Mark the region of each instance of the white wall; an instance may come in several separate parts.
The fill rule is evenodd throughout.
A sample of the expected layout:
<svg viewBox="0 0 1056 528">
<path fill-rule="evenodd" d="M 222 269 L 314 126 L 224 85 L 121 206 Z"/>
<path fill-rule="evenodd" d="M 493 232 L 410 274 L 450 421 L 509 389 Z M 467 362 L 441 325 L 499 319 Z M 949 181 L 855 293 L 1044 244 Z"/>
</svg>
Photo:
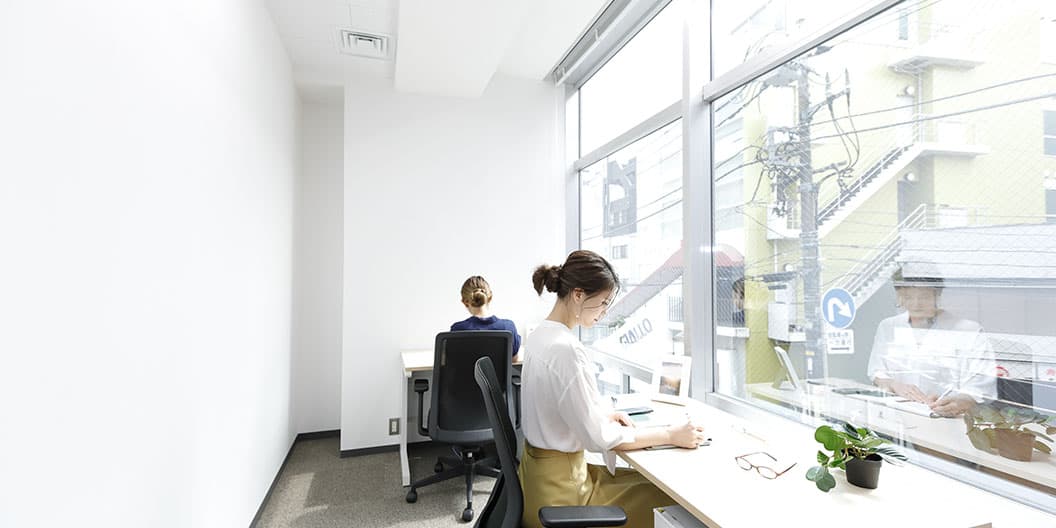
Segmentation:
<svg viewBox="0 0 1056 528">
<path fill-rule="evenodd" d="M 490 282 L 495 293 L 493 307 L 498 315 L 514 320 L 522 332 L 545 317 L 552 305 L 552 294 L 540 299 L 531 287 L 531 271 L 542 262 L 562 263 L 565 256 L 564 225 L 564 178 L 560 158 L 564 141 L 558 134 L 563 101 L 553 85 L 496 77 L 480 99 L 464 99 L 397 94 L 385 85 L 356 83 L 345 89 L 345 236 L 341 446 L 343 450 L 395 444 L 398 437 L 387 435 L 387 418 L 399 416 L 401 368 L 400 349 L 432 349 L 434 335 L 468 316 L 459 300 L 460 285 L 469 275 L 481 274 Z"/>
<path fill-rule="evenodd" d="M 293 412 L 297 432 L 331 431 L 340 427 L 341 389 L 341 373 L 343 220 L 343 96 L 339 95 L 335 103 L 305 101 L 301 108 L 301 172 L 298 184 L 296 215 L 294 275 L 293 359 Z"/>
<path fill-rule="evenodd" d="M 0 476 L 0 526 L 244 527 L 251 521 L 295 434 L 290 415 L 290 335 L 293 185 L 297 164 L 297 103 L 287 57 L 267 12 L 254 0 L 162 2 L 134 0 L 38 0 L 0 3 Z"/>
</svg>

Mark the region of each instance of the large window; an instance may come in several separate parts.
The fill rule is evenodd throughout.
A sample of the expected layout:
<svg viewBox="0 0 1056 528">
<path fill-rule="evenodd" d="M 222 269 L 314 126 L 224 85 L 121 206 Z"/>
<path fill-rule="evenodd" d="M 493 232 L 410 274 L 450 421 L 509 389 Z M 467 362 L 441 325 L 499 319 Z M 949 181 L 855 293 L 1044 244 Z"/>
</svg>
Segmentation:
<svg viewBox="0 0 1056 528">
<path fill-rule="evenodd" d="M 656 121 L 653 116 L 680 101 L 682 89 L 682 0 L 674 0 L 653 17 L 570 99 L 565 113 L 573 113 L 578 120 L 567 127 L 578 126 L 579 143 L 573 151 L 587 156 L 632 129 L 639 129 L 640 136 L 621 148 L 580 161 L 580 247 L 598 252 L 613 264 L 621 278 L 621 294 L 604 319 L 593 328 L 581 331 L 582 340 L 597 349 L 602 371 L 599 378 L 603 391 L 619 392 L 645 389 L 650 380 L 649 368 L 659 354 L 683 354 L 682 283 L 682 130 L 677 115 Z M 654 124 L 644 127 L 638 125 L 645 120 Z"/>
<path fill-rule="evenodd" d="M 583 331 L 583 340 L 607 351 L 646 362 L 644 356 L 659 353 L 683 353 L 681 338 L 683 330 L 681 318 L 673 316 L 668 306 L 680 304 L 682 295 L 682 196 L 681 121 L 676 121 L 581 171 L 581 247 L 595 251 L 609 259 L 621 278 L 621 294 L 602 321 L 592 329 Z"/>
<path fill-rule="evenodd" d="M 878 11 L 879 1 L 761 0 L 696 0 L 710 6 L 711 34 L 681 36 L 685 14 L 699 12 L 692 0 L 675 0 L 569 100 L 578 144 L 580 245 L 609 257 L 621 275 L 623 289 L 607 318 L 580 337 L 598 351 L 603 391 L 644 390 L 658 355 L 692 355 L 694 397 L 747 416 L 762 411 L 805 423 L 848 421 L 872 428 L 906 447 L 915 462 L 1056 512 L 1056 460 L 1051 453 L 1056 428 L 1056 273 L 1056 77 L 1047 29 L 1054 19 L 1051 2 L 980 0 L 910 0 Z M 680 49 L 711 49 L 707 72 L 685 72 Z M 713 79 L 703 87 L 704 98 L 680 102 L 682 77 Z M 1025 454 L 1009 452 L 1004 436 L 1031 441 Z M 702 150 L 683 154 L 683 144 Z"/>
<path fill-rule="evenodd" d="M 673 0 L 592 77 L 579 90 L 580 104 L 581 154 L 586 155 L 671 104 L 680 100 L 682 91 L 682 0 Z"/>
<path fill-rule="evenodd" d="M 868 0 L 851 0 L 836 2 L 829 0 L 752 0 L 744 1 L 716 0 L 713 4 L 712 41 L 714 45 L 713 61 L 715 74 L 720 74 L 768 50 L 781 49 L 795 39 L 816 31 L 836 19 L 860 9 L 864 5 L 874 3 Z M 896 28 L 908 37 L 910 17 L 904 16 L 902 26 Z"/>
<path fill-rule="evenodd" d="M 713 103 L 714 274 L 716 392 L 799 420 L 832 419 L 865 424 L 911 447 L 1047 493 L 1056 492 L 1056 468 L 1049 459 L 1056 392 L 1056 328 L 1044 314 L 1056 313 L 1056 225 L 1046 222 L 1052 209 L 1045 201 L 1056 161 L 1046 155 L 1056 129 L 1056 113 L 1041 110 L 1056 89 L 1056 71 L 1041 62 L 1037 49 L 1038 3 L 967 0 L 960 2 L 904 2 L 741 86 Z M 1026 454 L 1010 455 L 986 426 L 968 429 L 964 416 L 1007 428 L 1035 418 Z M 1037 118 L 1044 113 L 1045 153 L 1037 151 Z M 908 40 L 907 15 L 920 22 Z M 784 2 L 784 9 L 812 2 Z"/>
</svg>

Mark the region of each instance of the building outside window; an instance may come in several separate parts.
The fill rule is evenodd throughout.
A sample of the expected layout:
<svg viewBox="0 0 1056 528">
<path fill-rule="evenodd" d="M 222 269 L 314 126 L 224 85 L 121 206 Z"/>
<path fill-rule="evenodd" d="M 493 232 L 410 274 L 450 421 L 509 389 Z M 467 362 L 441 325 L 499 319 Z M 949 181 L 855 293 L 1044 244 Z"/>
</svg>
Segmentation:
<svg viewBox="0 0 1056 528">
<path fill-rule="evenodd" d="M 1043 151 L 1045 155 L 1056 156 L 1056 110 L 1045 110 L 1043 113 Z"/>
<path fill-rule="evenodd" d="M 610 256 L 621 278 L 621 293 L 603 321 L 580 336 L 598 354 L 604 391 L 650 390 L 641 370 L 665 354 L 685 354 L 706 368 L 705 384 L 694 381 L 692 397 L 742 413 L 762 411 L 804 423 L 847 421 L 872 428 L 917 455 L 919 461 L 1056 513 L 1056 469 L 1046 428 L 1056 424 L 1056 337 L 1056 222 L 1056 74 L 1045 28 L 1055 19 L 1049 2 L 978 0 L 901 2 L 830 33 L 787 61 L 757 66 L 822 29 L 879 4 L 875 1 L 762 0 L 709 2 L 711 30 L 707 37 L 712 55 L 703 97 L 682 103 L 711 113 L 704 134 L 687 117 L 669 113 L 681 97 L 682 41 L 657 32 L 677 33 L 694 0 L 669 4 L 569 100 L 579 141 L 569 149 L 578 156 L 580 247 Z M 970 436 L 964 417 L 983 412 L 1009 413 L 1036 412 L 1042 421 L 1029 463 L 1004 457 L 981 431 Z M 930 398 L 958 404 L 940 413 L 906 396 L 911 385 Z M 708 166 L 685 171 L 683 145 L 707 152 Z M 711 184 L 705 200 L 682 191 L 701 179 Z M 711 246 L 687 251 L 684 242 L 703 233 Z M 706 332 L 708 347 L 693 349 L 684 339 Z M 758 71 L 731 82 L 730 70 L 751 67 Z M 1043 149 L 1037 147 L 1038 115 L 1042 117 Z M 650 88 L 628 90 L 635 75 Z M 710 307 L 709 317 L 699 315 L 700 295 Z M 705 276 L 682 276 L 700 268 Z"/>
<path fill-rule="evenodd" d="M 713 149 L 714 241 L 743 255 L 743 331 L 728 318 L 730 274 L 716 262 L 713 275 L 716 391 L 735 400 L 808 422 L 822 416 L 865 423 L 911 448 L 918 448 L 1043 493 L 1056 492 L 1056 468 L 1047 461 L 1052 443 L 1041 439 L 1030 464 L 1009 460 L 967 434 L 963 415 L 983 410 L 1029 410 L 1056 416 L 1056 327 L 1038 314 L 1056 311 L 1056 232 L 1045 174 L 1056 172 L 1056 112 L 1042 109 L 1056 89 L 1056 76 L 1037 54 L 1037 3 L 970 0 L 956 3 L 905 2 L 758 77 L 713 102 Z M 898 413 L 886 404 L 905 398 L 905 386 L 916 386 L 930 398 L 956 395 L 960 407 L 948 417 L 933 418 L 928 405 L 911 402 Z M 793 376 L 814 382 L 808 407 L 787 380 Z M 1036 148 L 1037 114 L 1044 113 L 1045 149 Z M 860 405 L 845 406 L 851 388 L 863 390 Z M 919 20 L 913 38 L 908 38 L 907 12 Z M 786 353 L 795 372 L 789 375 L 781 356 Z M 885 400 L 880 388 L 903 395 Z"/>
</svg>

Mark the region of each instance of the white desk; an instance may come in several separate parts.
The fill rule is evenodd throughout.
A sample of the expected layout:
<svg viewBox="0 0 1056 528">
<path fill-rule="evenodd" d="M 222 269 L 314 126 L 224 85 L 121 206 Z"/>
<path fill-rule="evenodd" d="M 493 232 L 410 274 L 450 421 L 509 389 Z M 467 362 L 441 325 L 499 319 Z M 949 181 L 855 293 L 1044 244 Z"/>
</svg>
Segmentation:
<svg viewBox="0 0 1056 528">
<path fill-rule="evenodd" d="M 408 441 L 408 431 L 412 425 L 408 421 L 408 404 L 407 397 L 410 384 L 414 373 L 431 371 L 433 367 L 434 350 L 414 350 L 401 352 L 402 366 L 400 386 L 401 390 L 401 407 L 399 445 L 402 485 L 409 486 L 411 482 L 407 449 Z M 521 365 L 520 360 L 513 365 Z M 415 429 L 418 424 L 414 424 Z"/>
<path fill-rule="evenodd" d="M 930 418 L 885 406 L 880 403 L 831 392 L 831 388 L 806 384 L 807 392 L 777 389 L 766 383 L 749 385 L 749 393 L 753 396 L 821 415 L 835 418 L 871 428 L 886 435 L 909 442 L 918 446 L 1026 480 L 1051 493 L 1056 490 L 1056 456 L 1035 451 L 1031 462 L 1016 461 L 974 448 L 967 436 L 962 418 Z M 868 386 L 848 380 L 833 380 L 843 386 Z"/>
<path fill-rule="evenodd" d="M 408 430 L 411 426 L 408 422 L 408 403 L 407 399 L 408 387 L 414 372 L 431 371 L 433 366 L 434 350 L 415 350 L 401 352 L 403 368 L 400 382 L 401 392 L 400 440 L 399 451 L 400 455 L 402 486 L 410 486 L 410 476 L 407 446 Z"/>
<path fill-rule="evenodd" d="M 877 490 L 866 490 L 847 483 L 842 471 L 833 470 L 838 486 L 825 494 L 803 476 L 816 462 L 816 452 L 821 445 L 814 441 L 811 428 L 791 423 L 773 426 L 765 433 L 735 416 L 697 402 L 691 402 L 690 412 L 704 424 L 713 440 L 711 445 L 693 450 L 672 449 L 655 451 L 642 450 L 620 453 L 622 458 L 675 499 L 678 503 L 711 528 L 778 526 L 807 526 L 836 523 L 864 527 L 922 526 L 968 528 L 993 523 L 993 527 L 1056 527 L 1056 517 L 997 496 L 927 470 L 908 465 L 897 467 L 885 463 Z M 736 464 L 734 457 L 756 451 L 767 451 L 783 460 L 796 461 L 797 465 L 775 480 L 766 480 L 753 470 L 745 471 Z M 657 412 L 683 412 L 683 408 L 653 402 Z"/>
</svg>

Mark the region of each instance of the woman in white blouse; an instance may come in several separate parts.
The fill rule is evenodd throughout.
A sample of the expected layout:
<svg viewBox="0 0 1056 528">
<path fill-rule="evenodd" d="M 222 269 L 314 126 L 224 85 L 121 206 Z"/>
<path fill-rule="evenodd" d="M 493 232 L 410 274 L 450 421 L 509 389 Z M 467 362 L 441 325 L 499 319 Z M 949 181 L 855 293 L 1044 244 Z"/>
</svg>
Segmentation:
<svg viewBox="0 0 1056 528">
<path fill-rule="evenodd" d="M 615 468 L 615 451 L 636 449 L 663 444 L 694 448 L 704 440 L 703 428 L 690 423 L 665 427 L 636 429 L 628 416 L 613 409 L 610 399 L 602 398 L 597 389 L 589 352 L 571 331 L 578 325 L 588 329 L 604 316 L 618 289 L 618 279 L 611 265 L 596 253 L 581 250 L 571 253 L 562 266 L 538 266 L 533 275 L 534 288 L 541 295 L 544 289 L 557 293 L 558 297 L 550 314 L 526 339 L 525 348 L 531 350 L 524 362 L 522 373 L 522 424 L 526 444 L 519 469 L 524 498 L 523 526 L 540 527 L 537 515 L 539 507 L 557 505 L 614 505 L 622 507 L 628 515 L 628 526 L 651 526 L 653 507 L 672 505 L 676 502 L 635 471 Z M 602 452 L 608 468 L 586 464 L 583 450 Z"/>
<path fill-rule="evenodd" d="M 942 279 L 931 277 L 914 278 L 904 277 L 900 268 L 892 277 L 899 305 L 904 312 L 883 320 L 878 327 L 869 361 L 867 375 L 875 384 L 900 396 L 927 404 L 934 413 L 945 416 L 955 416 L 967 412 L 984 399 L 996 397 L 996 361 L 979 323 L 957 317 L 939 307 L 943 284 Z"/>
</svg>

